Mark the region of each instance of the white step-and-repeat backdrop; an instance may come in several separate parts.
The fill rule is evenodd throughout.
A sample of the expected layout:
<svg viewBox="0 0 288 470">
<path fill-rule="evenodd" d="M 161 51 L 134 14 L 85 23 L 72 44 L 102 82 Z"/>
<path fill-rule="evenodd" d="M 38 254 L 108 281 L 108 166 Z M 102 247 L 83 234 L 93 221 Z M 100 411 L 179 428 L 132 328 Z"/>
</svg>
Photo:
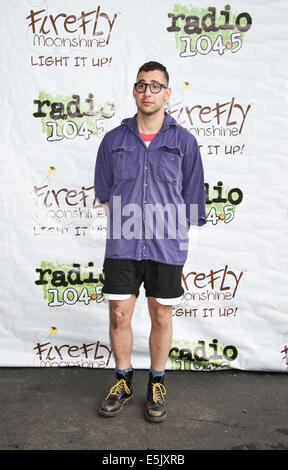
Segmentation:
<svg viewBox="0 0 288 470">
<path fill-rule="evenodd" d="M 176 370 L 211 370 L 235 369 L 287 372 L 288 365 L 287 224 L 287 53 L 287 1 L 214 1 L 132 0 L 1 0 L 1 6 L 1 190 L 1 229 L 0 366 L 115 368 L 115 364 L 108 333 L 109 322 L 108 307 L 102 296 L 102 269 L 106 231 L 106 217 L 102 206 L 95 200 L 93 184 L 97 149 L 105 133 L 136 112 L 132 91 L 138 68 L 146 61 L 157 60 L 166 66 L 171 78 L 172 95 L 166 110 L 198 139 L 205 171 L 207 225 L 190 229 L 189 253 L 183 272 L 184 295 L 181 304 L 173 309 L 174 334 L 167 369 Z M 134 346 L 132 362 L 134 367 L 144 369 L 150 366 L 149 347 L 150 319 L 143 286 L 133 315 Z"/>
</svg>

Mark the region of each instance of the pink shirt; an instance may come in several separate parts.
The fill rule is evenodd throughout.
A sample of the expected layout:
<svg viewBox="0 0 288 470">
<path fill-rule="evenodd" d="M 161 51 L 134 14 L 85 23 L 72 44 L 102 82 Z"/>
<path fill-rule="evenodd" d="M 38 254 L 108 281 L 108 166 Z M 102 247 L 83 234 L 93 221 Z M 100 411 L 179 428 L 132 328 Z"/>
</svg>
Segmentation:
<svg viewBox="0 0 288 470">
<path fill-rule="evenodd" d="M 140 135 L 144 141 L 147 146 L 148 146 L 153 139 L 157 134 L 158 133 L 150 134 L 146 134 L 140 133 Z"/>
</svg>

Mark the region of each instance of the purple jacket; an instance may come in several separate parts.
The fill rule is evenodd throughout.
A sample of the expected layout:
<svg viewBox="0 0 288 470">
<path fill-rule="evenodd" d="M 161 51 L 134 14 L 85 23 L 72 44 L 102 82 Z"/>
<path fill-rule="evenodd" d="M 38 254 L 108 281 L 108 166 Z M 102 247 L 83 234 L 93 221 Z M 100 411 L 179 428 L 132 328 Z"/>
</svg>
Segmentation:
<svg viewBox="0 0 288 470">
<path fill-rule="evenodd" d="M 192 225 L 202 225 L 206 223 L 204 177 L 201 157 L 196 138 L 177 123 L 174 118 L 165 112 L 165 119 L 162 127 L 150 144 L 148 148 L 139 133 L 136 122 L 136 116 L 123 120 L 121 125 L 110 131 L 105 135 L 99 147 L 95 168 L 95 194 L 100 203 L 109 202 L 105 258 L 110 258 L 143 260 L 148 259 L 174 265 L 184 265 L 187 256 L 188 242 L 188 222 Z"/>
</svg>

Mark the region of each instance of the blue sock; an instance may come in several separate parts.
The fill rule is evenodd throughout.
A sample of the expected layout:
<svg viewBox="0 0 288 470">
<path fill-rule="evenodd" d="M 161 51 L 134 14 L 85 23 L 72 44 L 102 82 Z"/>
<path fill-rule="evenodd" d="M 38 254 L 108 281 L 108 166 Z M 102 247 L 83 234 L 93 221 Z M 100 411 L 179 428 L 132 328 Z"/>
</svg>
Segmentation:
<svg viewBox="0 0 288 470">
<path fill-rule="evenodd" d="M 117 369 L 117 367 L 115 368 L 116 372 L 124 376 L 125 374 L 126 376 L 126 373 L 133 370 L 132 368 L 132 364 L 131 367 L 126 369 Z"/>
<path fill-rule="evenodd" d="M 154 376 L 160 376 L 164 375 L 165 371 L 165 369 L 162 371 L 157 371 L 153 369 L 152 369 L 151 365 L 149 370 L 153 375 Z"/>
</svg>

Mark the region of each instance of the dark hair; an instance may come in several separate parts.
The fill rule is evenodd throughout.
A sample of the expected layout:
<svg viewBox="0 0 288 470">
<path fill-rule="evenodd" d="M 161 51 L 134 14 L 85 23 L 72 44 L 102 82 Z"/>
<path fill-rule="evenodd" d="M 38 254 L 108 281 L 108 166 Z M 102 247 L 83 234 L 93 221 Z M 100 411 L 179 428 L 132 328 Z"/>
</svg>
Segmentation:
<svg viewBox="0 0 288 470">
<path fill-rule="evenodd" d="M 159 70 L 163 72 L 168 86 L 169 82 L 169 75 L 166 69 L 167 68 L 158 62 L 150 61 L 141 66 L 138 71 L 137 76 L 138 78 L 139 73 L 143 71 L 148 72 L 148 71 Z"/>
</svg>

